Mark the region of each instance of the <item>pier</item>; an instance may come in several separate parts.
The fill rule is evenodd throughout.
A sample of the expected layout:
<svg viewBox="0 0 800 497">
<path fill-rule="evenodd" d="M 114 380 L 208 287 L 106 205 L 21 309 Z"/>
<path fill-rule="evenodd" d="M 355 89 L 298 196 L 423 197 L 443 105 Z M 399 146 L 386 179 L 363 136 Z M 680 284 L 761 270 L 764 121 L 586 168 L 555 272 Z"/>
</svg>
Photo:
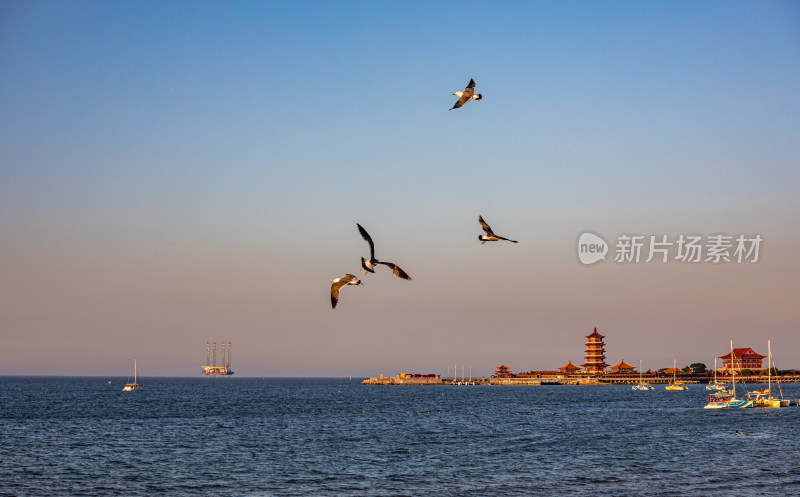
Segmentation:
<svg viewBox="0 0 800 497">
<path fill-rule="evenodd" d="M 362 381 L 363 385 L 451 385 L 455 386 L 468 385 L 634 385 L 642 381 L 656 385 L 665 385 L 672 382 L 672 376 L 651 373 L 642 375 L 634 374 L 567 375 L 561 374 L 526 374 L 509 377 L 476 377 L 472 378 L 454 377 L 442 377 L 438 375 L 411 375 L 403 373 L 392 377 L 387 377 L 382 374 Z M 690 384 L 702 384 L 709 383 L 713 378 L 699 375 L 680 375 L 676 378 L 683 383 Z M 766 376 L 751 376 L 743 377 L 736 375 L 736 383 L 743 384 L 766 384 L 770 379 Z M 800 383 L 800 375 L 791 375 L 771 378 L 772 383 Z M 732 378 L 728 376 L 718 376 L 716 380 L 720 383 L 731 383 Z"/>
</svg>

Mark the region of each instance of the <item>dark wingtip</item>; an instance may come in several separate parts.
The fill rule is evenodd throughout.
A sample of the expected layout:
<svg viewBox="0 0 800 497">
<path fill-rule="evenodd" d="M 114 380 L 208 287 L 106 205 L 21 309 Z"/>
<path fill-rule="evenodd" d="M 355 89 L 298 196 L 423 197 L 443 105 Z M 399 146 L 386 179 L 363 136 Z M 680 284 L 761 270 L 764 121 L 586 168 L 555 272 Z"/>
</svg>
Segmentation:
<svg viewBox="0 0 800 497">
<path fill-rule="evenodd" d="M 336 306 L 338 301 L 332 295 L 331 297 L 331 301 L 332 309 L 335 309 Z"/>
</svg>

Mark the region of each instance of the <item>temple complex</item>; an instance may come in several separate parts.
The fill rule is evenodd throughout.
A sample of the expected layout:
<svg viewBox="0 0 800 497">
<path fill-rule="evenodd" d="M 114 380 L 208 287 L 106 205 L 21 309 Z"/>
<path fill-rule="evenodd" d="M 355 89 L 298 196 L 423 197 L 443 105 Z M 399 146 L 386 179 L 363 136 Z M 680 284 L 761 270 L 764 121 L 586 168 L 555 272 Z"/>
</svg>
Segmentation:
<svg viewBox="0 0 800 497">
<path fill-rule="evenodd" d="M 632 373 L 636 371 L 636 367 L 627 363 L 623 359 L 617 364 L 611 367 L 611 373 Z"/>
<path fill-rule="evenodd" d="M 604 363 L 605 356 L 604 351 L 603 335 L 599 335 L 595 326 L 593 333 L 587 336 L 585 363 L 582 365 L 585 371 L 589 373 L 604 373 L 608 365 Z"/>
<path fill-rule="evenodd" d="M 499 378 L 506 378 L 514 376 L 514 375 L 507 366 L 503 364 L 503 365 L 497 367 L 496 371 L 495 372 L 492 376 L 492 377 Z"/>
<path fill-rule="evenodd" d="M 557 369 L 561 372 L 569 374 L 575 373 L 581 370 L 581 367 L 574 364 L 570 360 L 567 364 Z"/>
<path fill-rule="evenodd" d="M 732 369 L 739 371 L 742 369 L 750 369 L 755 370 L 764 369 L 762 365 L 762 361 L 766 356 L 757 353 L 751 348 L 746 347 L 744 348 L 734 348 L 732 354 L 730 352 L 722 356 L 718 357 L 723 360 L 723 366 L 722 370 L 727 370 Z M 733 362 L 731 359 L 731 355 L 733 355 Z"/>
</svg>

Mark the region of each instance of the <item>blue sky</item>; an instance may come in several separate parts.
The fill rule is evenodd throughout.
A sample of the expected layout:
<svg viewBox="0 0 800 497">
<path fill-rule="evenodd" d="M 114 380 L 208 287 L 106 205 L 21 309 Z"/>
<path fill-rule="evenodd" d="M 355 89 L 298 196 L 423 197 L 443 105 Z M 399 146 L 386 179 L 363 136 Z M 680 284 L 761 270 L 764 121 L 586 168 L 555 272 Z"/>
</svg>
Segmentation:
<svg viewBox="0 0 800 497">
<path fill-rule="evenodd" d="M 730 339 L 763 352 L 768 337 L 781 346 L 777 365 L 800 367 L 797 190 L 800 172 L 800 8 L 794 2 L 513 2 L 368 3 L 364 2 L 1 2 L 0 7 L 0 231 L 1 335 L 16 352 L 0 366 L 0 374 L 125 374 L 134 355 L 144 375 L 196 375 L 206 340 L 231 340 L 237 370 L 252 376 L 444 372 L 447 364 L 466 362 L 484 374 L 503 361 L 515 370 L 550 368 L 582 360 L 584 338 L 595 325 L 607 336 L 609 361 L 644 359 L 646 368 L 710 360 L 724 352 Z M 618 234 L 763 234 L 763 259 L 752 266 L 578 264 L 574 242 L 587 229 L 613 240 Z M 415 278 L 410 283 L 382 274 L 366 276 L 364 287 L 345 289 L 338 309 L 329 309 L 328 281 L 356 269 L 367 248 L 354 226 L 362 223 L 375 239 L 379 257 L 398 263 Z M 477 214 L 520 245 L 478 244 Z M 485 99 L 447 112 L 471 77 Z"/>
</svg>

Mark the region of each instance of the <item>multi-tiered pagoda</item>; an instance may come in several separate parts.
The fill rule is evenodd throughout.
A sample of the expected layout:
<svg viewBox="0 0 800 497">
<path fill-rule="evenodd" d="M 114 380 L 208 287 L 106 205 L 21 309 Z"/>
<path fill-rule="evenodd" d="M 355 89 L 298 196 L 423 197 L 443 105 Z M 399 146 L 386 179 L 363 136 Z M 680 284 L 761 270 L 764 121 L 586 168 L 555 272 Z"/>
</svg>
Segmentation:
<svg viewBox="0 0 800 497">
<path fill-rule="evenodd" d="M 493 376 L 493 377 L 498 378 L 507 378 L 515 376 L 505 364 L 502 365 L 497 367 L 497 368 Z"/>
<path fill-rule="evenodd" d="M 595 326 L 593 333 L 587 336 L 585 362 L 582 366 L 587 373 L 604 373 L 608 365 L 604 363 L 605 356 L 604 351 L 603 335 L 599 335 Z"/>
</svg>

